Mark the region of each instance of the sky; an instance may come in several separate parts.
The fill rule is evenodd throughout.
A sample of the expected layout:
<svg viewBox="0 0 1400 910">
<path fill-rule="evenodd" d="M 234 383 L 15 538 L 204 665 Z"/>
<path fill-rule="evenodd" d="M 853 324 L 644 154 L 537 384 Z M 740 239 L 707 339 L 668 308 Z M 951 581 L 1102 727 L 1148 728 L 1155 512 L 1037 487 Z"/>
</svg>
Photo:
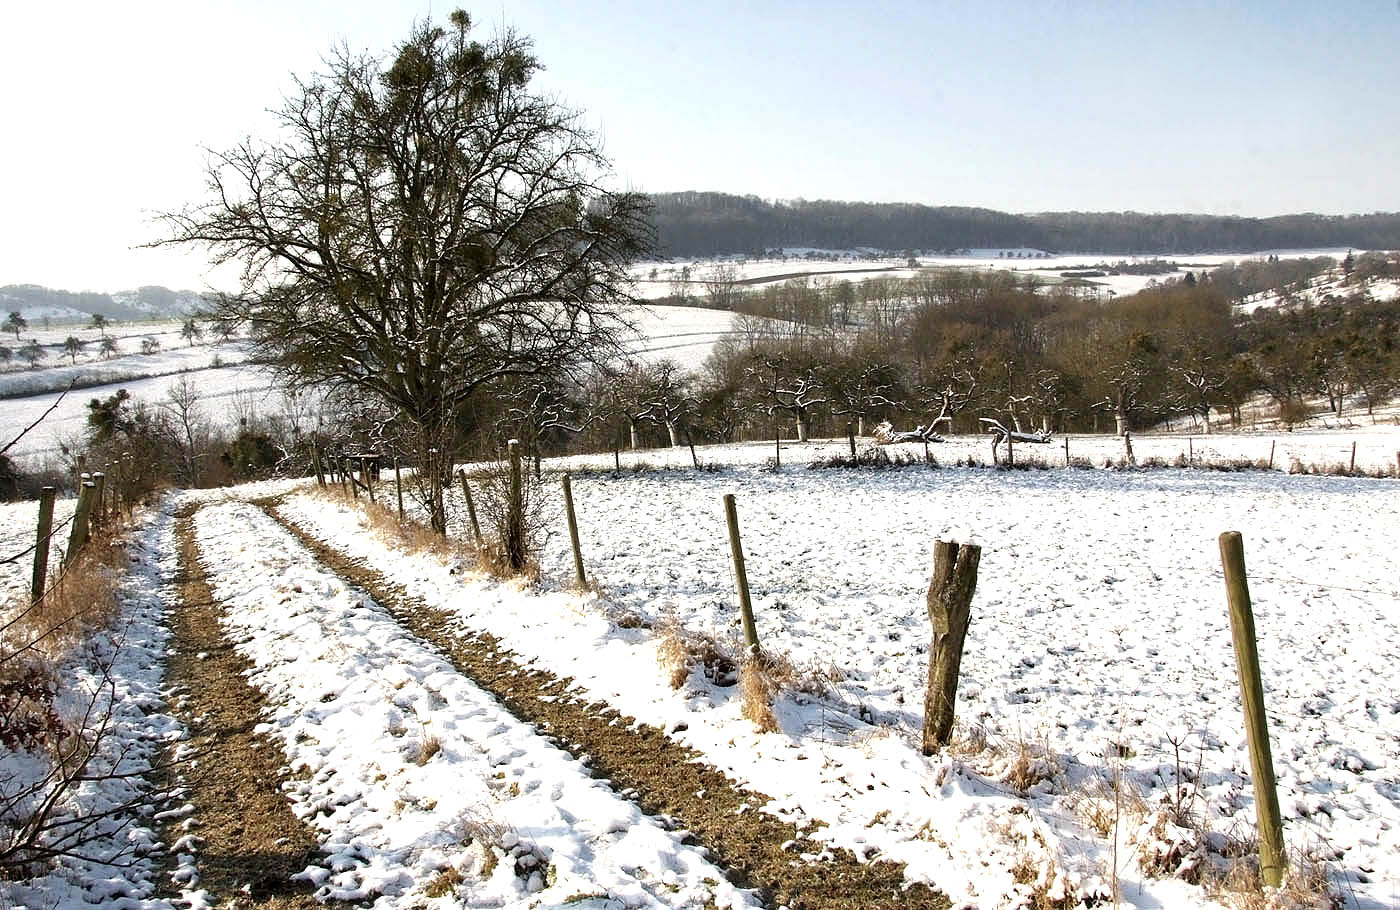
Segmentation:
<svg viewBox="0 0 1400 910">
<path fill-rule="evenodd" d="M 545 69 L 534 86 L 578 110 L 602 140 L 618 184 L 643 191 L 711 190 L 779 199 L 836 199 L 982 206 L 1010 211 L 1177 211 L 1262 216 L 1306 211 L 1337 214 L 1400 210 L 1400 2 L 1091 3 L 802 2 L 662 3 L 651 0 L 497 0 L 489 5 L 462 4 L 486 36 L 510 27 L 531 37 Z M 426 16 L 442 21 L 458 3 L 429 0 L 124 0 L 120 2 L 10 0 L 0 21 L 0 281 L 109 292 L 150 284 L 196 289 L 232 286 L 235 271 L 211 271 L 206 251 L 138 248 L 163 236 L 155 216 L 204 200 L 206 149 L 226 149 L 246 137 L 275 137 L 269 113 L 334 45 L 386 53 Z"/>
</svg>

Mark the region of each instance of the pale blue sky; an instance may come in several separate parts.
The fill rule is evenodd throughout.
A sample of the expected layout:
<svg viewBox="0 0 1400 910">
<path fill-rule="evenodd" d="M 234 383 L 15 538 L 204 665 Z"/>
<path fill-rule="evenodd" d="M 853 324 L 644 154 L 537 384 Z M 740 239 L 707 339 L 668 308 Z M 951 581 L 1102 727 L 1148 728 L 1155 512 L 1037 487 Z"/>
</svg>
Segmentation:
<svg viewBox="0 0 1400 910">
<path fill-rule="evenodd" d="M 509 25 L 533 37 L 546 70 L 538 85 L 587 112 L 625 184 L 646 191 L 698 189 L 792 197 L 978 205 L 1018 212 L 1070 209 L 1202 212 L 1259 215 L 1304 211 L 1339 213 L 1400 209 L 1400 4 L 1395 0 L 1343 3 L 870 3 L 694 3 L 497 0 L 492 6 L 465 5 L 483 30 Z M 176 207 L 201 195 L 202 145 L 221 147 L 269 128 L 263 112 L 335 42 L 385 51 L 429 10 L 441 20 L 456 2 L 129 0 L 6 7 L 0 39 L 4 137 L 0 142 L 0 283 L 32 282 L 73 289 L 114 290 L 148 282 L 201 288 L 205 273 L 199 257 L 129 249 L 156 234 L 148 212 Z"/>
</svg>

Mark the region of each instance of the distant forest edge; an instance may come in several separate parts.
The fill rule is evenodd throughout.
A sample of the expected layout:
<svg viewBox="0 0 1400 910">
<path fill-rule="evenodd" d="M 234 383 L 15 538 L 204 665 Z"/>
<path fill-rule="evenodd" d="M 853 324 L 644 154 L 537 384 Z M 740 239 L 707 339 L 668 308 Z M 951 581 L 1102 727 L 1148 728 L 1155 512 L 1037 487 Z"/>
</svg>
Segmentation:
<svg viewBox="0 0 1400 910">
<path fill-rule="evenodd" d="M 703 257 L 728 254 L 758 254 L 775 248 L 809 248 L 840 250 L 864 248 L 892 251 L 950 252 L 963 249 L 1030 248 L 1052 252 L 1135 254 L 1252 253 L 1270 250 L 1335 248 L 1400 249 L 1400 213 L 1334 216 L 1302 213 L 1264 218 L 1183 214 L 1057 212 L 1021 215 L 980 208 L 912 204 L 797 200 L 776 202 L 715 192 L 651 193 L 660 252 L 670 257 Z"/>
</svg>

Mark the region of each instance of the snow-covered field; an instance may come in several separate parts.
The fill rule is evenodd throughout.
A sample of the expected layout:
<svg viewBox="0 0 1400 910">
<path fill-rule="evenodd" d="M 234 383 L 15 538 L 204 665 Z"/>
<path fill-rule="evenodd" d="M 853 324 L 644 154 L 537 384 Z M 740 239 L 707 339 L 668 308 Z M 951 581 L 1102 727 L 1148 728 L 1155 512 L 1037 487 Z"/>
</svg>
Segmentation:
<svg viewBox="0 0 1400 910">
<path fill-rule="evenodd" d="M 1400 481 L 1376 479 L 1179 470 L 807 470 L 804 462 L 842 449 L 837 441 L 784 446 L 784 470 L 765 470 L 769 445 L 700 449 L 715 471 L 691 471 L 685 449 L 628 454 L 622 474 L 610 474 L 611 457 L 547 461 L 543 494 L 548 526 L 538 586 L 492 580 L 432 552 L 409 552 L 371 532 L 356 504 L 299 493 L 282 506 L 286 517 L 450 616 L 462 634 L 489 632 L 526 664 L 572 679 L 576 693 L 660 728 L 739 782 L 772 798 L 763 808 L 788 820 L 822 822 L 813 839 L 907 865 L 908 880 L 930 882 L 962 907 L 1032 906 L 1035 893 L 1073 895 L 1143 907 L 1213 906 L 1211 894 L 1186 880 L 1253 830 L 1254 807 L 1216 538 L 1226 529 L 1243 532 L 1288 846 L 1326 860 L 1348 907 L 1394 907 L 1400 894 L 1400 619 L 1392 537 Z M 226 632 L 255 665 L 249 678 L 270 700 L 264 727 L 304 778 L 287 796 L 316 827 L 324 858 L 303 874 L 324 896 L 374 900 L 376 908 L 427 906 L 426 883 L 450 866 L 467 874 L 467 906 L 554 906 L 584 894 L 583 906 L 748 906 L 753 896 L 730 887 L 709 860 L 518 721 L 240 498 L 270 489 L 205 494 L 197 526 L 201 559 L 226 610 Z M 779 731 L 761 734 L 742 716 L 738 688 L 695 669 L 673 690 L 658 650 L 668 625 L 738 646 L 739 626 L 721 496 L 736 493 L 760 639 L 828 692 L 782 691 L 776 699 Z M 923 602 L 936 538 L 983 546 L 958 699 L 959 739 L 950 752 L 925 758 L 917 748 L 929 627 Z M 85 885 L 94 868 L 75 865 L 46 882 L 47 906 L 82 907 L 80 897 L 128 895 L 132 906 L 168 907 L 150 896 L 148 863 Z M 553 469 L 569 468 L 591 592 L 576 592 Z M 1317 432 L 1279 439 L 1275 455 L 1317 464 L 1351 451 L 1349 434 Z M 485 864 L 461 827 L 498 833 L 504 855 L 550 862 L 553 878 L 518 874 L 528 863 Z M 1266 457 L 1263 435 L 1210 438 L 1222 457 Z M 173 543 L 167 518 L 149 535 L 141 565 L 169 565 Z M 1400 448 L 1400 428 L 1359 431 L 1368 460 Z M 1122 453 L 1118 439 L 1075 438 L 1071 452 L 1097 463 Z M 934 447 L 944 464 L 964 453 L 986 460 L 986 440 L 968 437 Z M 165 736 L 178 735 L 143 688 L 141 697 Z M 453 494 L 451 534 L 464 535 L 462 503 Z M 9 884 L 2 893 L 22 904 L 35 893 Z M 1195 822 L 1182 828 L 1167 817 L 1179 808 Z M 33 527 L 18 509 L 0 518 Z"/>
</svg>

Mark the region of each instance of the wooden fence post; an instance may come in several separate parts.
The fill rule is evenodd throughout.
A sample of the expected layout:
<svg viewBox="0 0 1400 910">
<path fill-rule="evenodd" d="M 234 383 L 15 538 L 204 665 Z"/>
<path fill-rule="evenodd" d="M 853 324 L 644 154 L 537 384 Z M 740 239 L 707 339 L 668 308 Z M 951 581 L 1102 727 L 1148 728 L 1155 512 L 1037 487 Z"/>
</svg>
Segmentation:
<svg viewBox="0 0 1400 910">
<path fill-rule="evenodd" d="M 76 465 L 74 474 L 75 484 L 75 494 L 80 494 L 81 489 L 84 477 L 86 473 L 86 459 L 85 455 L 80 454 L 76 456 Z"/>
<path fill-rule="evenodd" d="M 1268 461 L 1268 469 L 1272 470 L 1273 468 L 1275 453 L 1276 440 L 1271 440 L 1270 454 Z"/>
<path fill-rule="evenodd" d="M 1194 464 L 1193 438 L 1188 436 L 1188 465 Z"/>
<path fill-rule="evenodd" d="M 525 567 L 525 539 L 523 505 L 523 483 L 520 444 L 519 440 L 511 439 L 508 443 L 509 469 L 509 484 L 506 523 L 505 548 L 511 568 L 518 571 Z"/>
<path fill-rule="evenodd" d="M 396 456 L 394 459 L 394 471 L 398 513 L 399 521 L 403 523 L 405 516 L 401 476 L 400 459 Z"/>
<path fill-rule="evenodd" d="M 318 487 L 322 488 L 326 488 L 326 479 L 323 471 L 319 448 L 317 444 L 312 442 L 312 454 L 313 468 L 317 479 Z"/>
<path fill-rule="evenodd" d="M 570 477 L 567 473 L 562 476 L 562 487 L 566 512 L 567 523 L 571 541 L 576 574 L 577 585 L 581 588 L 587 584 L 581 552 L 580 542 L 572 494 Z"/>
<path fill-rule="evenodd" d="M 1255 629 L 1245 567 L 1242 537 L 1239 532 L 1229 531 L 1219 536 L 1219 544 L 1229 604 L 1229 612 L 1251 760 L 1251 777 L 1254 785 L 1262 876 L 1266 885 L 1280 887 L 1285 866 L 1281 821 L 1265 711 Z"/>
<path fill-rule="evenodd" d="M 933 574 L 926 601 L 932 627 L 921 751 L 929 756 L 951 741 L 956 693 L 966 633 L 970 620 L 970 602 L 975 591 L 981 546 L 939 540 L 935 542 Z"/>
<path fill-rule="evenodd" d="M 359 486 L 363 479 L 363 463 L 360 464 L 361 480 L 357 481 L 354 472 L 356 464 L 356 459 L 347 456 L 346 461 L 346 473 L 351 492 L 355 500 L 359 498 L 358 494 Z"/>
<path fill-rule="evenodd" d="M 361 456 L 359 460 L 361 477 L 367 491 L 371 503 L 376 503 L 373 482 L 372 459 L 367 456 Z"/>
<path fill-rule="evenodd" d="M 747 647 L 751 655 L 758 656 L 759 645 L 750 597 L 741 542 L 736 503 L 734 494 L 725 494 L 723 498 L 740 607 L 744 635 Z"/>
<path fill-rule="evenodd" d="M 70 532 L 68 549 L 63 562 L 64 567 L 70 565 L 86 542 L 89 529 L 88 525 L 92 494 L 95 487 L 91 480 L 86 479 L 88 475 L 82 475 L 82 480 Z"/>
<path fill-rule="evenodd" d="M 1065 463 L 1066 467 L 1070 467 L 1070 454 L 1069 437 L 1066 435 L 1064 439 Z"/>
<path fill-rule="evenodd" d="M 468 483 L 467 477 L 464 469 L 458 469 L 457 473 L 466 503 L 469 518 L 476 545 L 480 548 L 483 543 L 482 536 L 473 500 Z"/>
<path fill-rule="evenodd" d="M 1353 441 L 1351 447 L 1351 452 L 1349 469 L 1349 473 L 1355 474 L 1356 451 L 1357 445 L 1356 441 Z"/>
<path fill-rule="evenodd" d="M 52 531 L 52 523 L 56 491 L 56 487 L 44 486 L 41 492 L 31 590 L 31 603 L 37 603 L 42 599 L 45 589 Z"/>
<path fill-rule="evenodd" d="M 93 501 L 91 508 L 93 518 L 92 523 L 94 527 L 99 527 L 104 524 L 106 515 L 104 505 L 105 484 L 106 476 L 104 472 L 95 472 L 91 475 L 95 486 Z"/>
</svg>

